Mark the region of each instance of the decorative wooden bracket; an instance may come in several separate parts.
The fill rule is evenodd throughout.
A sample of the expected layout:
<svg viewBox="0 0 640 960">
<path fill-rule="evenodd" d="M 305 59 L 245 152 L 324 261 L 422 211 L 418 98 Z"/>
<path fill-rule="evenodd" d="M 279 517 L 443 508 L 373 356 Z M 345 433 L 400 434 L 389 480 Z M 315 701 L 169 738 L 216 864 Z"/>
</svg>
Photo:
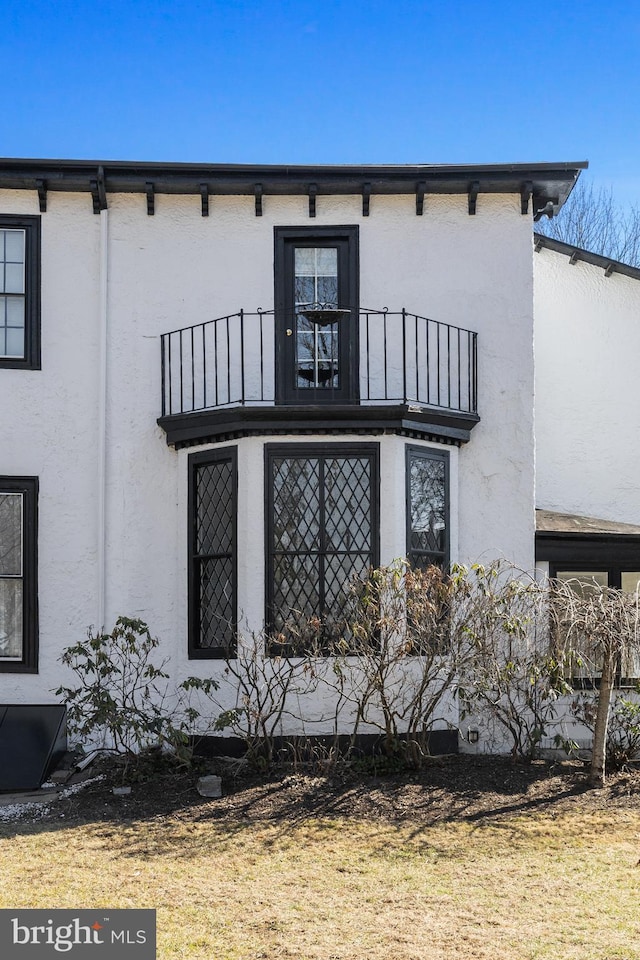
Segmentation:
<svg viewBox="0 0 640 960">
<path fill-rule="evenodd" d="M 362 214 L 364 217 L 368 217 L 370 213 L 370 207 L 371 185 L 370 183 L 364 183 L 362 189 Z"/>
<path fill-rule="evenodd" d="M 256 183 L 254 186 L 255 208 L 255 216 L 263 216 L 263 188 L 261 183 Z"/>
<path fill-rule="evenodd" d="M 604 272 L 605 277 L 610 277 L 615 270 L 615 264 L 613 263 L 609 263 L 605 269 Z"/>
<path fill-rule="evenodd" d="M 38 194 L 39 202 L 39 208 L 41 213 L 46 212 L 47 208 L 47 189 L 46 182 L 39 178 L 36 182 L 36 186 Z"/>
<path fill-rule="evenodd" d="M 426 191 L 426 183 L 424 181 L 417 183 L 416 194 L 416 216 L 422 216 L 424 212 L 424 203 Z"/>
<path fill-rule="evenodd" d="M 533 192 L 533 184 L 530 180 L 522 184 L 521 193 L 521 214 L 524 215 L 529 212 L 529 202 Z"/>
<path fill-rule="evenodd" d="M 147 213 L 149 216 L 153 216 L 155 213 L 155 190 L 153 182 L 146 182 Z"/>
<path fill-rule="evenodd" d="M 90 187 L 92 195 L 93 205 L 93 213 L 98 214 L 103 210 L 107 210 L 107 201 L 105 177 L 103 167 L 99 166 L 96 178 L 90 181 Z"/>
<path fill-rule="evenodd" d="M 476 204 L 480 186 L 479 181 L 474 181 L 469 184 L 468 193 L 468 211 L 469 215 L 476 215 Z"/>
<path fill-rule="evenodd" d="M 569 264 L 571 265 L 575 265 L 580 258 L 578 250 L 574 250 L 571 255 L 569 259 Z"/>
<path fill-rule="evenodd" d="M 200 183 L 201 203 L 201 213 L 202 217 L 209 217 L 209 188 L 207 183 Z"/>
<path fill-rule="evenodd" d="M 309 218 L 316 218 L 316 208 L 317 188 L 317 184 L 311 183 L 308 188 Z"/>
</svg>

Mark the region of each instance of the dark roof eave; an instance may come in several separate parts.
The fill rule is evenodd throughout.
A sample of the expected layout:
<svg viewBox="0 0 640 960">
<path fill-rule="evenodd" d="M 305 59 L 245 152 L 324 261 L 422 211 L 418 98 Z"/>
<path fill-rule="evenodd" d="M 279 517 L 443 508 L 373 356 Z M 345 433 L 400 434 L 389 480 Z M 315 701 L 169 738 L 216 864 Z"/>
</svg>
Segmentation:
<svg viewBox="0 0 640 960">
<path fill-rule="evenodd" d="M 360 194 L 367 183 L 372 194 L 412 194 L 423 185 L 426 193 L 467 194 L 472 183 L 477 182 L 479 193 L 521 193 L 529 186 L 537 203 L 552 201 L 558 208 L 565 201 L 581 171 L 587 167 L 587 162 L 514 164 L 448 165 L 267 165 L 164 163 L 160 162 L 0 159 L 0 189 L 37 189 L 38 181 L 50 191 L 91 192 L 99 179 L 107 193 L 145 193 L 149 182 L 156 193 L 199 194 L 204 183 L 212 195 L 220 194 L 252 195 L 259 183 L 263 194 L 282 195 L 307 194 L 310 184 L 315 184 L 318 194 Z"/>
<path fill-rule="evenodd" d="M 569 257 L 574 265 L 579 260 L 602 268 L 608 277 L 613 273 L 618 273 L 640 281 L 640 267 L 635 267 L 602 255 L 585 250 L 576 246 L 536 232 L 534 238 L 536 251 L 547 249 Z"/>
</svg>

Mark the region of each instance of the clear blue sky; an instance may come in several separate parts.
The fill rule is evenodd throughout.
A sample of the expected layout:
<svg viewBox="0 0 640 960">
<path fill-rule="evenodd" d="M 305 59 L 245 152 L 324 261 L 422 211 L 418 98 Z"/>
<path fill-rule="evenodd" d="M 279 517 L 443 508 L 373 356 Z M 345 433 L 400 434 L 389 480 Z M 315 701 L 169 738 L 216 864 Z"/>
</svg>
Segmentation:
<svg viewBox="0 0 640 960">
<path fill-rule="evenodd" d="M 0 156 L 259 163 L 466 163 L 589 159 L 594 184 L 612 187 L 620 202 L 640 204 L 640 4 L 634 0 L 570 0 L 521 4 L 518 0 L 294 0 L 157 0 L 1 0 L 0 39 L 3 85 Z"/>
</svg>

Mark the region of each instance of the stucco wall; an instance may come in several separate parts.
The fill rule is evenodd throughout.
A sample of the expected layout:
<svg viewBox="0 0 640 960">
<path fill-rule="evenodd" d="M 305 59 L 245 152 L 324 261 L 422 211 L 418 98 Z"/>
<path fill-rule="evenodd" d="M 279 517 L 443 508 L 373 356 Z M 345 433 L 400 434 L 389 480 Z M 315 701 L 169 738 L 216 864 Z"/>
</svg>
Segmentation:
<svg viewBox="0 0 640 960">
<path fill-rule="evenodd" d="M 528 569 L 533 566 L 533 352 L 531 218 L 520 216 L 520 198 L 480 196 L 477 215 L 469 218 L 465 197 L 429 197 L 424 217 L 416 217 L 413 197 L 373 197 L 369 218 L 362 218 L 360 197 L 319 197 L 317 219 L 310 222 L 306 198 L 265 198 L 263 218 L 255 218 L 252 198 L 212 198 L 210 218 L 201 218 L 198 198 L 157 196 L 155 217 L 148 217 L 143 196 L 108 196 L 107 396 L 105 621 L 108 626 L 119 613 L 144 617 L 158 637 L 175 676 L 218 669 L 186 660 L 186 452 L 169 449 L 155 419 L 160 415 L 160 334 L 237 310 L 273 306 L 273 226 L 359 224 L 362 305 L 399 308 L 478 331 L 479 423 L 468 445 L 452 453 L 452 556 L 466 562 L 503 556 Z M 98 474 L 100 223 L 87 197 L 51 193 L 43 223 L 43 371 L 0 371 L 0 401 L 3 411 L 0 441 L 0 473 L 40 475 L 40 672 L 38 676 L 0 675 L 0 701 L 48 701 L 63 675 L 56 660 L 65 645 L 81 636 L 98 615 Z M 240 543 L 252 545 L 240 558 L 240 608 L 253 627 L 263 615 L 262 439 L 239 440 L 239 467 L 244 499 L 239 516 Z M 404 464 L 401 438 L 381 436 L 382 504 L 381 560 L 387 562 L 404 551 Z M 35 194 L 6 192 L 0 196 L 2 212 L 38 212 Z"/>
<path fill-rule="evenodd" d="M 640 281 L 614 273 L 606 278 L 603 268 L 579 261 L 571 266 L 568 256 L 543 248 L 534 257 L 535 301 L 535 355 L 536 505 L 541 508 L 636 524 L 640 523 L 640 483 L 637 472 L 640 461 L 640 434 L 637 427 L 639 405 L 637 389 L 640 348 Z"/>
</svg>

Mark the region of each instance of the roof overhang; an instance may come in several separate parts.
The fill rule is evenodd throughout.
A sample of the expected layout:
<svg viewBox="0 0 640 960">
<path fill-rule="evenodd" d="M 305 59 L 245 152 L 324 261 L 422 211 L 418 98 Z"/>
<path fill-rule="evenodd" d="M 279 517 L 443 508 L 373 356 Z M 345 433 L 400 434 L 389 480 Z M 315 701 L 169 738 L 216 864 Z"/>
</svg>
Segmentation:
<svg viewBox="0 0 640 960">
<path fill-rule="evenodd" d="M 545 249 L 567 256 L 571 265 L 575 265 L 579 261 L 594 265 L 603 269 L 606 277 L 614 273 L 618 273 L 640 281 L 640 267 L 635 267 L 602 255 L 577 247 L 573 245 L 539 233 L 534 233 L 534 244 L 536 252 Z"/>
<path fill-rule="evenodd" d="M 155 194 L 190 194 L 205 197 L 220 195 L 250 195 L 260 199 L 266 195 L 361 195 L 368 198 L 373 195 L 416 194 L 416 213 L 421 213 L 425 195 L 433 194 L 461 194 L 469 196 L 469 213 L 475 212 L 475 200 L 479 194 L 516 194 L 521 197 L 523 213 L 529 212 L 529 199 L 533 201 L 533 215 L 550 206 L 555 213 L 562 206 L 587 162 L 558 163 L 459 165 L 243 165 L 110 161 L 0 159 L 0 189 L 38 190 L 42 209 L 46 209 L 47 191 L 83 192 L 92 194 L 96 211 L 106 208 L 108 193 L 144 193 L 152 206 Z"/>
</svg>

